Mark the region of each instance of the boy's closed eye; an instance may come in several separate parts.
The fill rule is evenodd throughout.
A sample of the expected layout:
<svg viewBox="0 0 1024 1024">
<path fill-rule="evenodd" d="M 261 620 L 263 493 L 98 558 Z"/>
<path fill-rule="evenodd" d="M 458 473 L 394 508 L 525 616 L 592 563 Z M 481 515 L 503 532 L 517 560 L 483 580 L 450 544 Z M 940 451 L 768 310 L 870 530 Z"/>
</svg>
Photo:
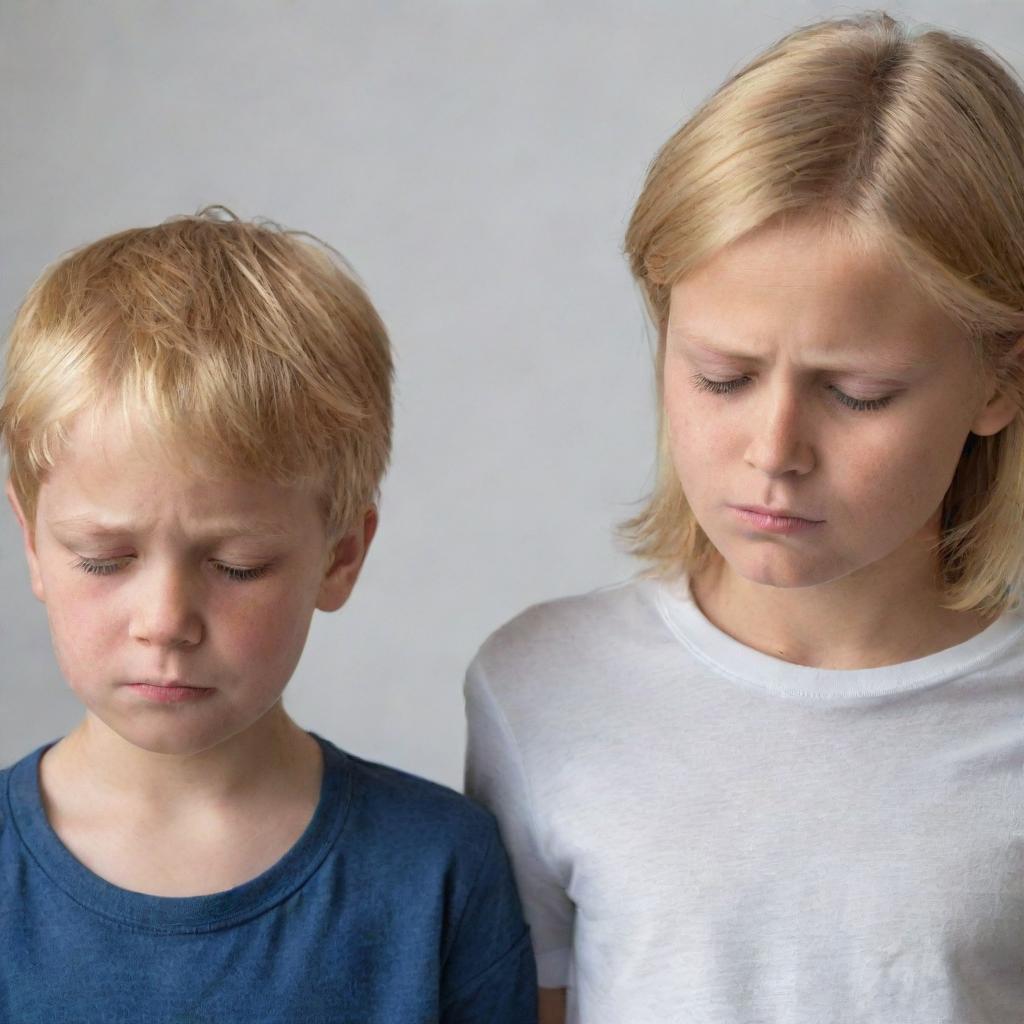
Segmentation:
<svg viewBox="0 0 1024 1024">
<path fill-rule="evenodd" d="M 91 575 L 104 576 L 116 574 L 129 565 L 134 556 L 126 556 L 114 559 L 97 559 L 81 557 L 73 562 L 74 568 Z M 240 566 L 214 560 L 210 564 L 217 571 L 229 580 L 240 582 L 252 581 L 263 577 L 272 567 L 272 562 L 250 566 Z"/>
</svg>

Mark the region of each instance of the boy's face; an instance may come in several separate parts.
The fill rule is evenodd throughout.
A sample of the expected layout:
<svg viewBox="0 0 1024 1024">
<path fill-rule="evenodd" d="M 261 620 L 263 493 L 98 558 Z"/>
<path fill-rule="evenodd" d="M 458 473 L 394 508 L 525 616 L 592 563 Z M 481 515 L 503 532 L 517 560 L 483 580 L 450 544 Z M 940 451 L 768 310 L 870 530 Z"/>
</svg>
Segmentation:
<svg viewBox="0 0 1024 1024">
<path fill-rule="evenodd" d="M 65 678 L 89 711 L 128 742 L 150 751 L 169 754 L 197 753 L 243 732 L 277 704 L 301 654 L 314 609 L 334 610 L 344 602 L 353 586 L 376 523 L 371 512 L 357 530 L 333 545 L 329 542 L 317 500 L 311 492 L 266 481 L 207 479 L 184 471 L 148 447 L 135 447 L 110 417 L 98 416 L 76 423 L 66 451 L 41 487 L 33 530 L 22 521 L 34 593 L 45 603 L 57 658 Z"/>
<path fill-rule="evenodd" d="M 693 513 L 729 568 L 750 581 L 780 587 L 805 587 L 828 582 L 867 567 L 925 567 L 928 543 L 937 540 L 941 505 L 969 433 L 994 434 L 1013 418 L 1014 410 L 978 373 L 962 331 L 881 260 L 808 225 L 766 228 L 727 248 L 673 288 L 666 337 L 663 395 L 673 463 Z M 744 514 L 740 506 L 784 509 L 813 522 L 785 524 Z"/>
</svg>

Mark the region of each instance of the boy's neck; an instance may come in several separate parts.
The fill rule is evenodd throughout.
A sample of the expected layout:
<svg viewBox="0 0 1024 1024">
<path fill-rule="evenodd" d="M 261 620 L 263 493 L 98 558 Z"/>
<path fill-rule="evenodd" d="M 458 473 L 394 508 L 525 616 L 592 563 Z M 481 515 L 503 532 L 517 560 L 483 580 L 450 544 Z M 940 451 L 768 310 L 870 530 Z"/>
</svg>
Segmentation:
<svg viewBox="0 0 1024 1024">
<path fill-rule="evenodd" d="M 244 732 L 200 753 L 182 755 L 155 753 L 133 745 L 91 714 L 44 756 L 41 771 L 45 798 L 48 780 L 60 779 L 64 790 L 71 781 L 105 803 L 129 805 L 141 810 L 151 807 L 166 815 L 178 807 L 184 812 L 199 806 L 236 806 L 255 798 L 261 801 L 274 794 L 282 797 L 290 791 L 308 791 L 314 781 L 318 791 L 322 767 L 319 743 L 290 720 L 280 702 Z"/>
<path fill-rule="evenodd" d="M 721 630 L 754 650 L 795 664 L 826 669 L 860 669 L 882 667 L 923 657 L 970 639 L 994 621 L 978 613 L 952 611 L 941 606 L 942 595 L 935 582 L 935 571 L 930 562 L 879 567 L 818 586 L 795 588 L 773 587 L 748 581 L 720 561 L 691 581 L 692 594 L 705 617 Z"/>
</svg>

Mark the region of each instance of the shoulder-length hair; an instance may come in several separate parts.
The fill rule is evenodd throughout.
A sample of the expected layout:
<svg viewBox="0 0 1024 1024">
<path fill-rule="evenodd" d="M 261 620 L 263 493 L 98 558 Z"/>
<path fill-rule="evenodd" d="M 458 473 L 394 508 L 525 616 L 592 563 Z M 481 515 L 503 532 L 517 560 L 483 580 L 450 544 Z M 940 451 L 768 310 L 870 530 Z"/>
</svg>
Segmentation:
<svg viewBox="0 0 1024 1024">
<path fill-rule="evenodd" d="M 1024 94 L 1009 67 L 973 41 L 935 29 L 915 35 L 884 13 L 817 23 L 786 36 L 729 79 L 663 146 L 650 168 L 627 230 L 625 250 L 659 336 L 656 371 L 660 396 L 670 289 L 699 263 L 748 232 L 775 220 L 809 217 L 880 247 L 922 290 L 960 323 L 978 358 L 996 373 L 1000 388 L 1016 402 L 1019 415 L 995 436 L 969 437 L 944 500 L 939 554 L 947 608 L 998 612 L 1018 604 L 1024 576 L 1024 370 L 1013 349 L 1024 330 Z M 664 574 L 699 571 L 716 552 L 691 512 L 672 465 L 661 413 L 657 483 L 643 511 L 622 527 L 632 551 Z"/>
</svg>

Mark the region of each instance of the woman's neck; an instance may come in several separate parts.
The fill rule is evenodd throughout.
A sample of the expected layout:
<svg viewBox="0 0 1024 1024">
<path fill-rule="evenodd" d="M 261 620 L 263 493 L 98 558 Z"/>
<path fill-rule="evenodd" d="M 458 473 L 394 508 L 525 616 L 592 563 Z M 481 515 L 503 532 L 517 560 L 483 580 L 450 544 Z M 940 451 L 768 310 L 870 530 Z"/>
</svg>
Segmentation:
<svg viewBox="0 0 1024 1024">
<path fill-rule="evenodd" d="M 917 659 L 966 641 L 987 627 L 993 620 L 978 613 L 953 611 L 941 606 L 942 593 L 935 583 L 935 571 L 902 572 L 894 565 L 871 566 L 837 580 L 814 586 L 784 588 L 755 583 L 738 575 L 720 560 L 691 581 L 692 595 L 706 618 L 722 631 L 754 650 L 796 664 L 827 669 L 859 669 L 880 667 Z"/>
</svg>

